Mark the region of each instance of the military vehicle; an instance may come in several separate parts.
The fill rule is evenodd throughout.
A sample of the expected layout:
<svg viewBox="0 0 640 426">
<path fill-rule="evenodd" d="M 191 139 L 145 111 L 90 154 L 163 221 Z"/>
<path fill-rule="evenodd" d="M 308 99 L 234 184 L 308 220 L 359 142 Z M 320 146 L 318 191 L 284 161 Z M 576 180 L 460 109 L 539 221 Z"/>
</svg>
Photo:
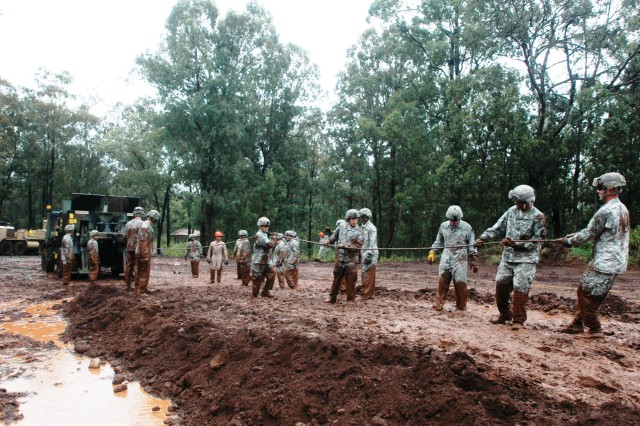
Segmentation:
<svg viewBox="0 0 640 426">
<path fill-rule="evenodd" d="M 36 255 L 40 250 L 41 246 L 45 239 L 45 230 L 32 230 L 20 229 L 16 230 L 14 227 L 3 222 L 0 226 L 0 255 L 18 255 L 18 256 L 35 253 Z"/>
<path fill-rule="evenodd" d="M 87 250 L 87 245 L 90 231 L 97 230 L 100 262 L 101 271 L 108 270 L 114 278 L 124 271 L 126 248 L 126 244 L 124 240 L 124 226 L 133 216 L 133 210 L 139 203 L 139 197 L 113 196 L 94 194 L 73 193 L 70 200 L 62 200 L 62 210 L 57 211 L 49 210 L 47 217 L 47 225 L 45 231 L 45 239 L 41 253 L 42 269 L 47 272 L 61 272 L 59 253 L 65 226 L 69 224 L 74 225 L 73 239 L 74 243 L 74 257 L 73 274 L 87 274 L 89 270 Z"/>
</svg>

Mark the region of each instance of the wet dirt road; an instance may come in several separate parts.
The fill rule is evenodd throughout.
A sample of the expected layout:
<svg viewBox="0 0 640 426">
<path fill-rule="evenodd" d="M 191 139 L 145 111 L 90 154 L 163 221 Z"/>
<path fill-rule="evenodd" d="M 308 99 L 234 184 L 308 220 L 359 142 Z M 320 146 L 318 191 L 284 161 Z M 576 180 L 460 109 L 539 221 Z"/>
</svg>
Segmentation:
<svg viewBox="0 0 640 426">
<path fill-rule="evenodd" d="M 620 277 L 602 309 L 605 340 L 582 341 L 556 331 L 569 320 L 582 268 L 539 268 L 529 302 L 527 329 L 519 331 L 487 322 L 497 312 L 492 302 L 494 266 L 483 266 L 477 276 L 471 274 L 469 308 L 464 314 L 453 310 L 453 290 L 442 313 L 431 309 L 437 281 L 437 266 L 420 263 L 381 264 L 378 269 L 378 291 L 375 299 L 347 307 L 343 296 L 337 305 L 324 304 L 331 278 L 332 264 L 311 262 L 301 264 L 299 289 L 274 289 L 275 299 L 250 299 L 248 288 L 240 285 L 233 262 L 225 268 L 221 284 L 209 284 L 205 262 L 198 280 L 191 277 L 186 262 L 169 258 L 154 258 L 150 286 L 155 292 L 144 297 L 125 291 L 122 281 L 104 280 L 92 287 L 78 280 L 65 290 L 54 278 L 24 270 L 13 277 L 27 287 L 45 285 L 47 292 L 28 291 L 33 300 L 62 295 L 75 297 L 63 309 L 71 324 L 65 336 L 73 345 L 81 341 L 90 345 L 87 355 L 108 358 L 116 368 L 156 395 L 172 399 L 177 409 L 175 423 L 189 425 L 214 424 L 415 424 L 457 423 L 482 424 L 598 423 L 605 424 L 640 422 L 640 383 L 637 379 L 640 366 L 639 297 L 640 272 L 633 270 Z M 0 271 L 11 266 L 9 258 L 0 258 Z"/>
</svg>

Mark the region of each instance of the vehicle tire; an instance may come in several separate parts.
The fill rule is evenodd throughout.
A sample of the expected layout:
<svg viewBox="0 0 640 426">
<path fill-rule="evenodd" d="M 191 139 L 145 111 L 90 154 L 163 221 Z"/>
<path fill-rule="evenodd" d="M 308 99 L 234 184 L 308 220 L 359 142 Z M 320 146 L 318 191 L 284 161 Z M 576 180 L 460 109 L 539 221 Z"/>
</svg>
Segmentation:
<svg viewBox="0 0 640 426">
<path fill-rule="evenodd" d="M 12 255 L 13 251 L 13 246 L 11 242 L 9 241 L 3 241 L 0 245 L 0 255 L 5 255 L 7 256 Z"/>
<path fill-rule="evenodd" d="M 27 247 L 26 243 L 23 241 L 18 241 L 14 243 L 13 251 L 15 255 L 20 256 L 24 255 L 26 253 Z"/>
</svg>

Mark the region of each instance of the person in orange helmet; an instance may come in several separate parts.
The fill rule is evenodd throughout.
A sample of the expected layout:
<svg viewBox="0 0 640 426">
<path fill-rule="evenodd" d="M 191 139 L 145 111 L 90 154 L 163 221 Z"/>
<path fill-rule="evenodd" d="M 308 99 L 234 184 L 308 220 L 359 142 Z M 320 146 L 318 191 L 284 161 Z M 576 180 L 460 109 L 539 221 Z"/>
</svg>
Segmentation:
<svg viewBox="0 0 640 426">
<path fill-rule="evenodd" d="M 320 240 L 319 238 L 319 243 L 321 244 L 319 249 L 317 261 L 322 262 L 326 261 L 328 257 L 329 253 L 329 248 L 326 244 L 330 237 L 323 232 L 320 232 L 319 234 Z"/>
<path fill-rule="evenodd" d="M 214 235 L 215 240 L 211 242 L 208 250 L 207 259 L 208 263 L 210 263 L 210 283 L 214 283 L 214 281 L 221 282 L 222 264 L 228 265 L 228 255 L 225 243 L 220 239 L 223 237 L 223 233 L 217 230 Z"/>
</svg>

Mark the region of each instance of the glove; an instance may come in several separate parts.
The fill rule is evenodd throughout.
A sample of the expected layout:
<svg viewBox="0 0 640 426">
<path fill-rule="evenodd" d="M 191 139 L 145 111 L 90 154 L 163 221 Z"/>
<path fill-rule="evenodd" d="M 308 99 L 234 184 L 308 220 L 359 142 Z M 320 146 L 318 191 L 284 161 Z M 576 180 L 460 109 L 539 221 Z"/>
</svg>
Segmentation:
<svg viewBox="0 0 640 426">
<path fill-rule="evenodd" d="M 511 238 L 507 237 L 501 241 L 501 245 L 514 248 L 516 245 L 516 244 Z"/>
<path fill-rule="evenodd" d="M 373 255 L 370 251 L 369 253 L 367 253 L 364 259 L 364 263 L 367 265 L 370 265 L 372 263 L 373 259 Z"/>
<path fill-rule="evenodd" d="M 477 247 L 481 247 L 485 244 L 486 240 L 482 238 L 478 238 L 474 243 L 474 246 Z"/>
<path fill-rule="evenodd" d="M 470 257 L 469 265 L 473 273 L 478 273 L 478 255 L 476 254 L 472 255 Z"/>
<path fill-rule="evenodd" d="M 433 250 L 432 249 L 429 253 L 428 257 L 427 255 L 427 260 L 429 264 L 433 264 L 435 261 L 436 252 Z"/>
<path fill-rule="evenodd" d="M 230 264 L 229 263 L 228 259 L 224 261 L 224 264 L 226 265 Z"/>
<path fill-rule="evenodd" d="M 283 261 L 282 260 L 278 260 L 276 263 L 277 268 L 278 267 L 281 267 L 283 263 Z"/>
<path fill-rule="evenodd" d="M 207 258 L 207 261 L 210 265 L 212 262 L 210 258 Z"/>
<path fill-rule="evenodd" d="M 569 248 L 573 246 L 573 245 L 570 240 L 570 236 L 564 236 L 566 237 L 562 238 L 562 243 L 564 246 Z"/>
</svg>

